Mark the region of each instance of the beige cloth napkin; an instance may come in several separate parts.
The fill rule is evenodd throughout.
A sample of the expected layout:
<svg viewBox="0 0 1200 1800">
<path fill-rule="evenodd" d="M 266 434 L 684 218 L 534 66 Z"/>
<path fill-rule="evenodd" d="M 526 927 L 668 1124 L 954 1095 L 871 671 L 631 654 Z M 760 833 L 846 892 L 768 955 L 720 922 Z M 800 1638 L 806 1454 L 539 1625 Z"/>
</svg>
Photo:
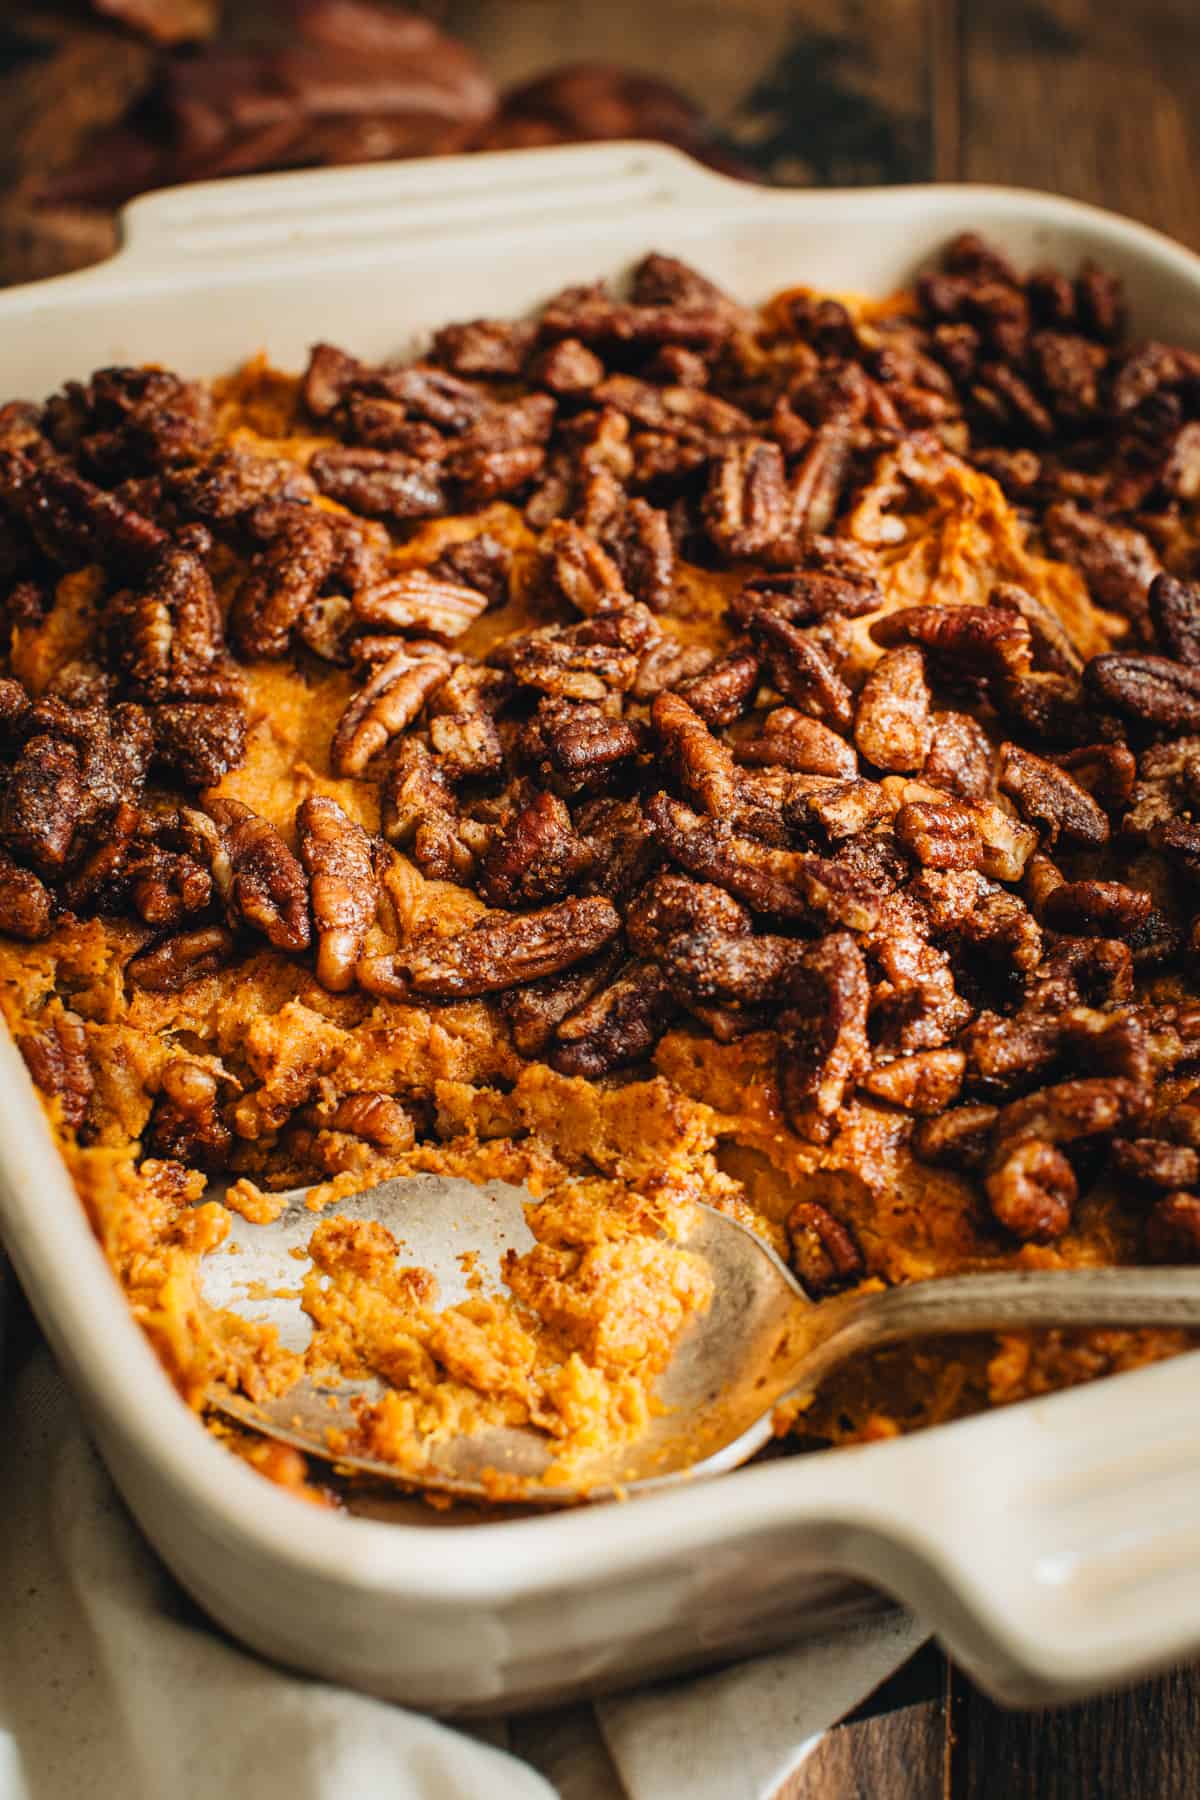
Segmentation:
<svg viewBox="0 0 1200 1800">
<path fill-rule="evenodd" d="M 83 1430 L 72 1398 L 43 1346 L 6 1373 L 0 1409 L 0 1800 L 229 1800 L 575 1800 L 768 1800 L 824 1732 L 904 1661 L 927 1633 L 903 1613 L 719 1672 L 521 1723 L 519 1757 L 509 1752 L 506 1726 L 452 1727 L 384 1702 L 283 1672 L 243 1651 L 207 1624 L 141 1540 Z"/>
</svg>

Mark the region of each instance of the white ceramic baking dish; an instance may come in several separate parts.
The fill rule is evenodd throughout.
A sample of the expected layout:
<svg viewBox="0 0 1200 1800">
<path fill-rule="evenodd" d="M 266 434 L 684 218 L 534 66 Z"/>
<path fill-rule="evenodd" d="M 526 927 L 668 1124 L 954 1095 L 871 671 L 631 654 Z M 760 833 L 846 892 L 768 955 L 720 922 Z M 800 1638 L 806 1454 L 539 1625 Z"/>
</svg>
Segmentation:
<svg viewBox="0 0 1200 1800">
<path fill-rule="evenodd" d="M 1076 1696 L 1200 1650 L 1200 1442 L 1196 1355 L 902 1441 L 771 1463 L 633 1503 L 468 1527 L 410 1505 L 400 1522 L 327 1514 L 296 1502 L 226 1454 L 179 1402 L 134 1323 L 89 1231 L 15 1048 L 0 1040 L 0 1228 L 25 1287 L 123 1495 L 161 1556 L 210 1615 L 258 1650 L 305 1670 L 442 1712 L 495 1711 L 619 1685 L 797 1636 L 894 1594 L 922 1612 L 980 1684 L 1010 1703 Z M 569 280 L 616 275 L 648 248 L 679 252 L 748 301 L 797 281 L 883 293 L 905 282 L 950 233 L 977 226 L 1022 261 L 1100 259 L 1126 277 L 1138 330 L 1200 340 L 1200 260 L 1141 226 L 1059 198 L 995 188 L 940 187 L 812 193 L 746 189 L 657 146 L 607 145 L 215 183 L 140 200 L 126 213 L 123 251 L 99 268 L 0 295 L 0 391 L 33 397 L 105 363 L 159 360 L 190 374 L 217 374 L 259 347 L 295 367 L 314 338 L 329 337 L 372 359 L 398 351 L 446 319 L 523 310 Z"/>
</svg>

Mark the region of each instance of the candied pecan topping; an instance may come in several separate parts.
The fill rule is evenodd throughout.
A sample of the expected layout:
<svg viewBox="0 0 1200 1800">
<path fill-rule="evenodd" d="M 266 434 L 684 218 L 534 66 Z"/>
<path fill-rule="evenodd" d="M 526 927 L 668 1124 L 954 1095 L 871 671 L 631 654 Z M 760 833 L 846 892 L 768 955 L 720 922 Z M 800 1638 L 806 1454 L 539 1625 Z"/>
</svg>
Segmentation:
<svg viewBox="0 0 1200 1800">
<path fill-rule="evenodd" d="M 231 961 L 234 951 L 233 933 L 221 926 L 212 925 L 185 932 L 165 940 L 130 959 L 125 968 L 126 977 L 133 987 L 159 993 L 177 993 L 195 980 L 214 973 Z"/>
<path fill-rule="evenodd" d="M 244 923 L 261 931 L 276 948 L 295 951 L 306 948 L 310 941 L 308 886 L 303 870 L 273 826 L 240 801 L 214 797 L 203 813 L 186 807 L 181 814 L 194 852 L 208 860 L 214 882 L 232 928 Z"/>
<path fill-rule="evenodd" d="M 1153 898 L 1148 892 L 1116 881 L 1082 880 L 1062 883 L 1049 894 L 1042 907 L 1042 918 L 1052 929 L 1077 935 L 1128 938 L 1149 919 L 1153 909 Z"/>
<path fill-rule="evenodd" d="M 956 1107 L 940 1116 L 921 1119 L 916 1126 L 910 1141 L 914 1153 L 921 1161 L 963 1169 L 980 1168 L 987 1159 L 992 1129 L 1000 1111 L 996 1106 L 976 1103 Z"/>
<path fill-rule="evenodd" d="M 923 784 L 943 790 L 962 800 L 974 802 L 984 799 L 991 792 L 993 776 L 993 749 L 985 731 L 971 715 L 951 711 L 932 713 L 929 752 L 920 773 Z"/>
<path fill-rule="evenodd" d="M 853 716 L 853 700 L 848 688 L 820 646 L 799 629 L 765 605 L 758 605 L 749 610 L 745 621 L 756 643 L 761 647 L 772 684 L 800 711 L 823 719 L 843 731 L 850 726 Z"/>
<path fill-rule="evenodd" d="M 336 411 L 352 388 L 366 377 L 368 372 L 362 363 L 332 344 L 321 342 L 312 347 L 307 368 L 301 383 L 301 392 L 304 405 L 312 416 L 319 419 L 328 418 Z"/>
<path fill-rule="evenodd" d="M 828 1132 L 847 1095 L 870 1066 L 871 1049 L 866 1032 L 870 990 L 862 952 L 848 932 L 834 932 L 804 951 L 789 983 L 788 1008 L 781 1017 L 779 1068 L 780 1097 L 789 1122 L 799 1135 L 820 1141 Z"/>
<path fill-rule="evenodd" d="M 19 451 L 0 450 L 0 508 L 29 532 L 38 546 L 52 561 L 68 568 L 109 561 L 124 571 L 141 572 L 164 548 L 168 539 L 161 528 L 130 505 L 84 478 L 65 462 L 44 455 L 36 463 Z"/>
<path fill-rule="evenodd" d="M 871 671 L 857 699 L 854 727 L 855 743 L 861 755 L 878 768 L 900 772 L 921 770 L 930 752 L 932 733 L 929 689 L 925 680 L 923 655 L 916 646 L 906 645 L 885 653 Z"/>
<path fill-rule="evenodd" d="M 5 851 L 0 851 L 0 931 L 27 941 L 36 941 L 49 935 L 53 921 L 53 898 L 49 890 L 33 871 L 20 866 Z"/>
<path fill-rule="evenodd" d="M 313 924 L 318 944 L 316 970 L 319 982 L 332 992 L 342 992 L 352 984 L 355 967 L 363 952 L 367 933 L 375 917 L 378 893 L 370 841 L 362 827 L 350 819 L 336 800 L 315 794 L 301 803 L 296 818 L 300 860 L 310 880 Z"/>
<path fill-rule="evenodd" d="M 863 1258 L 851 1230 L 816 1201 L 800 1201 L 794 1206 L 785 1223 L 789 1246 L 788 1261 L 811 1299 L 820 1299 L 858 1279 L 864 1272 Z"/>
<path fill-rule="evenodd" d="M 1041 830 L 1044 842 L 1052 848 L 1059 840 L 1079 846 L 1096 847 L 1106 843 L 1110 835 L 1109 821 L 1099 805 L 1068 771 L 1010 742 L 1001 746 L 997 781 L 1001 791 L 1013 796 L 1024 819 Z"/>
<path fill-rule="evenodd" d="M 525 914 L 488 917 L 466 932 L 450 938 L 431 939 L 401 949 L 395 956 L 364 959 L 358 970 L 359 982 L 369 992 L 452 1000 L 497 992 L 555 974 L 591 957 L 620 932 L 620 916 L 608 901 L 598 896 L 568 899 L 541 910 Z"/>
<path fill-rule="evenodd" d="M 926 605 L 899 609 L 876 620 L 871 627 L 871 637 L 885 648 L 907 643 L 918 645 L 935 654 L 951 679 L 956 672 L 980 676 L 1022 677 L 1031 667 L 1031 634 L 1023 616 L 1005 607 L 951 606 Z"/>
<path fill-rule="evenodd" d="M 613 717 L 598 704 L 545 697 L 521 740 L 527 756 L 536 765 L 539 776 L 553 789 L 569 796 L 601 792 L 622 780 L 641 747 L 641 738 L 627 720 Z"/>
<path fill-rule="evenodd" d="M 719 885 L 758 912 L 783 918 L 806 919 L 818 918 L 860 930 L 871 928 L 877 913 L 877 901 L 868 883 L 829 858 L 773 848 L 755 840 L 735 835 L 726 819 L 705 819 L 680 802 L 661 792 L 648 802 L 647 815 L 655 836 L 668 855 L 689 873 Z"/>
<path fill-rule="evenodd" d="M 499 998 L 500 1009 L 508 1024 L 515 1047 L 524 1057 L 538 1056 L 549 1045 L 559 1024 L 607 985 L 624 960 L 620 945 L 612 945 L 590 962 L 573 967 L 558 975 L 531 982 L 505 992 Z"/>
<path fill-rule="evenodd" d="M 1154 1207 L 1147 1221 L 1145 1239 L 1147 1255 L 1156 1262 L 1192 1264 L 1200 1260 L 1200 1199 L 1194 1193 L 1174 1192 L 1164 1196 Z"/>
<path fill-rule="evenodd" d="M 594 1078 L 646 1058 L 670 1022 L 670 1002 L 663 974 L 653 961 L 628 963 L 612 983 L 602 988 L 558 1024 L 550 1064 L 562 1074 Z"/>
<path fill-rule="evenodd" d="M 566 337 L 547 345 L 530 358 L 526 371 L 529 380 L 559 396 L 577 396 L 589 393 L 604 378 L 604 366 L 599 357 L 577 338 Z"/>
<path fill-rule="evenodd" d="M 172 774 L 181 786 L 194 789 L 211 787 L 228 771 L 240 766 L 245 756 L 247 721 L 240 706 L 227 702 L 171 701 L 154 706 L 150 715 L 156 764 Z"/>
<path fill-rule="evenodd" d="M 146 1149 L 158 1157 L 171 1158 L 212 1172 L 225 1166 L 232 1143 L 232 1134 L 218 1111 L 219 1085 L 215 1075 L 201 1064 L 182 1057 L 168 1065 L 162 1075 L 162 1091 L 156 1101 L 145 1134 Z"/>
<path fill-rule="evenodd" d="M 695 881 L 671 871 L 662 871 L 631 900 L 625 921 L 626 938 L 637 956 L 648 958 L 659 956 L 671 939 L 701 930 L 725 937 L 746 934 L 752 928 L 748 912 L 729 893 L 714 884 Z"/>
<path fill-rule="evenodd" d="M 533 342 L 536 328 L 530 323 L 482 318 L 445 327 L 433 334 L 432 357 L 459 376 L 515 377 L 521 374 L 524 360 Z"/>
<path fill-rule="evenodd" d="M 504 605 L 509 597 L 509 572 L 511 564 L 511 551 L 485 530 L 473 537 L 455 543 L 444 549 L 430 571 L 483 594 L 489 609 Z"/>
<path fill-rule="evenodd" d="M 1112 1161 L 1119 1175 L 1151 1190 L 1168 1191 L 1175 1189 L 1194 1188 L 1200 1181 L 1200 1153 L 1191 1146 L 1167 1142 L 1152 1136 L 1130 1140 L 1115 1139 L 1111 1148 Z"/>
<path fill-rule="evenodd" d="M 764 719 L 761 735 L 739 739 L 734 746 L 734 755 L 740 763 L 831 777 L 853 777 L 857 771 L 857 760 L 854 749 L 833 730 L 793 708 L 775 708 Z"/>
<path fill-rule="evenodd" d="M 934 802 L 910 802 L 901 807 L 895 815 L 894 828 L 898 842 L 923 866 L 938 869 L 968 869 L 981 867 L 984 860 L 983 842 L 972 810 L 953 800 L 942 800 Z"/>
<path fill-rule="evenodd" d="M 336 729 L 331 748 L 331 760 L 336 773 L 345 776 L 362 776 L 370 763 L 414 718 L 451 671 L 447 653 L 436 643 L 396 640 L 396 648 L 380 665 L 347 706 Z"/>
<path fill-rule="evenodd" d="M 1156 637 L 1164 653 L 1176 662 L 1192 667 L 1200 665 L 1200 583 L 1182 581 L 1162 572 L 1151 581 L 1148 593 L 1148 609 Z"/>
<path fill-rule="evenodd" d="M 957 1101 L 962 1086 L 966 1060 L 963 1052 L 955 1049 L 935 1049 L 896 1059 L 876 1067 L 863 1078 L 861 1085 L 869 1094 L 917 1115 L 937 1115 Z"/>
<path fill-rule="evenodd" d="M 822 780 L 811 788 L 798 789 L 784 801 L 784 818 L 797 831 L 806 835 L 818 833 L 833 843 L 845 839 L 857 839 L 888 812 L 888 798 L 879 784 L 851 777 L 845 780 Z"/>
<path fill-rule="evenodd" d="M 318 451 L 310 465 L 310 472 L 321 493 L 371 518 L 403 520 L 433 516 L 445 510 L 446 503 L 437 464 L 419 460 L 401 452 L 361 448 L 341 448 Z"/>
<path fill-rule="evenodd" d="M 614 607 L 628 606 L 631 597 L 626 588 L 618 565 L 596 539 L 578 525 L 568 520 L 555 520 L 543 534 L 539 551 L 539 578 L 544 591 L 561 600 L 586 617 Z"/>
<path fill-rule="evenodd" d="M 472 876 L 477 856 L 466 834 L 446 769 L 418 739 L 405 738 L 388 769 L 381 798 L 382 827 L 385 837 L 394 844 L 410 846 L 413 859 L 424 874 L 433 878 L 465 881 Z"/>
<path fill-rule="evenodd" d="M 133 695 L 150 700 L 229 697 L 234 683 L 225 663 L 221 617 L 212 582 L 204 561 L 212 541 L 204 526 L 189 526 L 166 546 L 147 573 L 144 584 L 117 594 L 111 603 L 107 631 L 109 656 Z"/>
<path fill-rule="evenodd" d="M 397 572 L 354 592 L 352 603 L 354 618 L 364 626 L 377 630 L 394 631 L 418 630 L 449 641 L 460 636 L 487 607 L 487 594 L 425 569 L 413 568 Z"/>
<path fill-rule="evenodd" d="M 270 542 L 256 555 L 233 601 L 229 619 L 231 640 L 243 658 L 281 658 L 287 653 L 291 633 L 306 608 L 313 602 L 332 569 L 335 552 L 334 532 L 322 513 L 313 508 L 289 505 L 276 517 Z"/>
<path fill-rule="evenodd" d="M 586 846 L 574 831 L 569 810 L 562 800 L 551 793 L 538 793 L 501 826 L 482 858 L 477 885 L 482 896 L 492 906 L 511 908 L 535 906 L 559 897 L 575 885 L 592 861 Z"/>
<path fill-rule="evenodd" d="M 728 725 L 741 715 L 757 692 L 760 676 L 760 654 L 749 646 L 733 650 L 726 656 L 711 664 L 702 672 L 678 683 L 677 692 L 707 725 L 715 727 Z"/>
<path fill-rule="evenodd" d="M 63 1124 L 72 1129 L 78 1128 L 86 1116 L 94 1085 L 84 1021 L 74 1012 L 59 1010 L 43 1029 L 17 1035 L 16 1042 L 34 1083 L 47 1097 L 58 1101 Z"/>
<path fill-rule="evenodd" d="M 687 701 L 677 694 L 663 693 L 652 703 L 651 719 L 667 759 L 687 797 L 698 805 L 702 811 L 719 816 L 727 814 L 734 801 L 737 783 L 736 770 L 730 750 L 708 727 Z"/>
<path fill-rule="evenodd" d="M 1137 619 L 1145 614 L 1149 587 L 1162 568 L 1149 539 L 1139 531 L 1086 512 L 1070 500 L 1049 508 L 1044 523 L 1047 540 L 1053 553 L 1077 567 L 1096 604 Z"/>
<path fill-rule="evenodd" d="M 781 535 L 788 521 L 783 455 L 778 446 L 768 440 L 749 438 L 734 441 L 714 463 L 705 507 L 708 529 L 715 545 L 730 558 L 753 557 Z"/>
<path fill-rule="evenodd" d="M 603 701 L 611 690 L 624 691 L 632 687 L 637 677 L 640 655 L 658 633 L 651 613 L 635 605 L 613 608 L 571 627 L 549 627 L 504 642 L 490 655 L 492 663 L 510 671 L 517 682 L 561 699 Z"/>
<path fill-rule="evenodd" d="M 1078 1192 L 1076 1176 L 1066 1156 L 1052 1144 L 1035 1139 L 1018 1143 L 986 1177 L 985 1187 L 995 1219 L 1023 1241 L 1043 1244 L 1053 1242 L 1067 1231 Z"/>
</svg>

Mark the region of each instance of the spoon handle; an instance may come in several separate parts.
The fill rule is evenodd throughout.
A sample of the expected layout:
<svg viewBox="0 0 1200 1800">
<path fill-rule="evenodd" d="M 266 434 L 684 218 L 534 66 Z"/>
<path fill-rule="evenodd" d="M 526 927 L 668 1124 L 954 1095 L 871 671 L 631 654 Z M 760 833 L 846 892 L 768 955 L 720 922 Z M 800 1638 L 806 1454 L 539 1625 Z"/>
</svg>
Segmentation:
<svg viewBox="0 0 1200 1800">
<path fill-rule="evenodd" d="M 852 1296 L 843 1302 L 840 1317 L 831 1314 L 829 1336 L 804 1357 L 795 1374 L 801 1382 L 865 1349 L 924 1336 L 1039 1327 L 1148 1327 L 1200 1328 L 1200 1268 L 1149 1269 L 1108 1268 L 971 1275 L 925 1281 L 873 1295 Z"/>
</svg>

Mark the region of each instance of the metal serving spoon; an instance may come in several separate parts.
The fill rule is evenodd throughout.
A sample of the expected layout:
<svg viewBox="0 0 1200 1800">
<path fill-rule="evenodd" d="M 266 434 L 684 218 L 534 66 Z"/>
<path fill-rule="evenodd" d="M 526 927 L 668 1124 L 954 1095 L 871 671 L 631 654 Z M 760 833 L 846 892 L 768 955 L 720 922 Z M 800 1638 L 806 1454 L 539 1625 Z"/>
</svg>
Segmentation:
<svg viewBox="0 0 1200 1800">
<path fill-rule="evenodd" d="M 556 1504 L 657 1487 L 731 1469 L 756 1454 L 772 1437 L 772 1415 L 782 1401 L 812 1393 L 832 1370 L 858 1352 L 926 1336 L 1028 1327 L 1200 1326 L 1200 1271 L 1189 1269 L 1112 1269 L 968 1275 L 813 1303 L 782 1262 L 749 1228 L 701 1203 L 683 1247 L 705 1259 L 715 1284 L 711 1306 L 689 1323 L 655 1389 L 664 1408 L 635 1441 L 572 1463 L 569 1481 L 555 1479 L 555 1442 L 533 1427 L 495 1427 L 422 1443 L 420 1463 L 402 1468 L 329 1446 L 330 1427 L 354 1437 L 353 1398 L 379 1399 L 383 1381 L 306 1377 L 279 1397 L 257 1404 L 217 1382 L 208 1393 L 213 1408 L 263 1433 L 345 1467 L 464 1497 L 497 1497 L 494 1471 L 505 1479 L 505 1498 Z M 201 1264 L 202 1292 L 211 1304 L 276 1324 L 282 1345 L 302 1351 L 312 1331 L 296 1297 L 301 1256 L 318 1219 L 334 1216 L 381 1221 L 400 1242 L 400 1264 L 430 1269 L 439 1282 L 439 1304 L 449 1306 L 499 1283 L 500 1259 L 509 1248 L 522 1254 L 534 1244 L 524 1207 L 537 1204 L 527 1190 L 504 1183 L 422 1176 L 386 1181 L 318 1213 L 305 1206 L 306 1189 L 287 1194 L 284 1212 L 269 1225 L 253 1225 L 234 1215 L 230 1237 Z"/>
</svg>

